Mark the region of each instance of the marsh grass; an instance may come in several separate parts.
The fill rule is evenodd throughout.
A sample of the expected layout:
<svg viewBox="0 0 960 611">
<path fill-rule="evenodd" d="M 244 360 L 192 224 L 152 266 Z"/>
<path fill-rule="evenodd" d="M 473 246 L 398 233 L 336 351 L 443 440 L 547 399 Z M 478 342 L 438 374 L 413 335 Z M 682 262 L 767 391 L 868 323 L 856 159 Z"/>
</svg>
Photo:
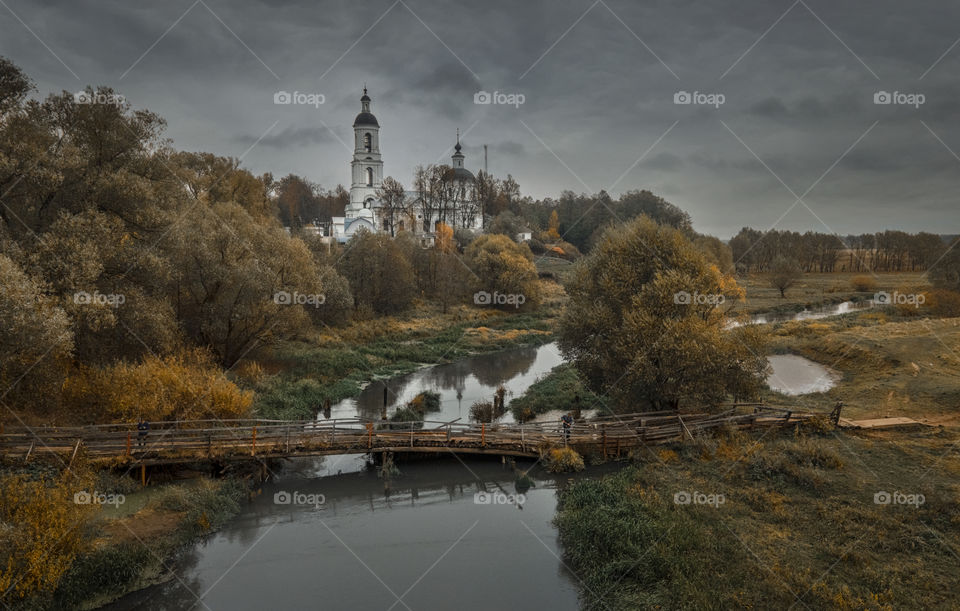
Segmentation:
<svg viewBox="0 0 960 611">
<path fill-rule="evenodd" d="M 960 579 L 956 550 L 960 549 L 960 459 L 954 445 L 960 440 L 960 430 L 922 431 L 907 436 L 834 434 L 795 430 L 758 438 L 735 433 L 642 455 L 635 465 L 608 477 L 578 481 L 562 491 L 556 521 L 570 566 L 584 582 L 581 602 L 586 609 L 625 609 L 778 608 L 845 609 L 946 608 L 956 603 L 953 585 Z M 925 494 L 927 502 L 919 507 L 874 504 L 877 491 Z M 722 494 L 726 502 L 716 505 L 674 502 L 676 493 Z"/>
</svg>

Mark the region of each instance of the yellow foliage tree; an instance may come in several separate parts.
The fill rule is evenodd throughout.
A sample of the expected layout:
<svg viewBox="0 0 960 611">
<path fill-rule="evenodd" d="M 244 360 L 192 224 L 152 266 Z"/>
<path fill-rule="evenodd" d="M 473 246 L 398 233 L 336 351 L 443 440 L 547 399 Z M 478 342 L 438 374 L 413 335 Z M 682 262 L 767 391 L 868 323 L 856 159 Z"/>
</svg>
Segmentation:
<svg viewBox="0 0 960 611">
<path fill-rule="evenodd" d="M 24 598 L 35 593 L 53 591 L 78 554 L 83 551 L 88 543 L 84 527 L 97 509 L 98 505 L 74 503 L 75 494 L 88 488 L 90 483 L 89 479 L 68 473 L 56 481 L 28 480 L 23 474 L 0 478 L 0 569 L 0 602 Z"/>
<path fill-rule="evenodd" d="M 103 418 L 131 421 L 141 418 L 154 421 L 214 418 L 238 418 L 248 415 L 252 402 L 252 393 L 240 389 L 224 375 L 208 353 L 200 350 L 192 350 L 164 358 L 148 357 L 140 364 L 120 363 L 103 370 L 86 370 L 68 378 L 64 386 L 64 393 L 67 400 L 88 413 Z"/>
<path fill-rule="evenodd" d="M 562 238 L 559 233 L 559 219 L 558 215 L 557 210 L 553 210 L 550 215 L 548 229 L 546 233 L 549 238 L 558 241 Z"/>
</svg>

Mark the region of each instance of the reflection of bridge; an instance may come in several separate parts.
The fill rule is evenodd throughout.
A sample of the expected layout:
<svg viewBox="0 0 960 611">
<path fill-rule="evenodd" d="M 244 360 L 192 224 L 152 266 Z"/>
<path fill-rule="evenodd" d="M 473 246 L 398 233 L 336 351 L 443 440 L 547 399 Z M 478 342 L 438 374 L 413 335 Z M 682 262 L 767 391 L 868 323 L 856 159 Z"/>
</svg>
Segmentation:
<svg viewBox="0 0 960 611">
<path fill-rule="evenodd" d="M 497 424 L 468 424 L 455 422 L 375 422 L 357 419 L 339 419 L 323 421 L 280 421 L 270 420 L 186 421 L 154 424 L 146 439 L 141 442 L 133 425 L 104 425 L 81 427 L 8 428 L 0 434 L 0 453 L 7 458 L 21 457 L 26 461 L 39 455 L 67 455 L 71 462 L 79 453 L 91 460 L 107 460 L 140 465 L 210 462 L 247 459 L 393 452 L 479 454 L 526 457 L 536 457 L 549 448 L 568 444 L 584 455 L 618 456 L 640 446 L 692 438 L 695 433 L 721 427 L 744 428 L 782 426 L 802 421 L 813 415 L 759 405 L 739 405 L 718 414 L 696 413 L 652 412 L 615 416 L 575 423 L 567 436 L 557 423 Z"/>
</svg>

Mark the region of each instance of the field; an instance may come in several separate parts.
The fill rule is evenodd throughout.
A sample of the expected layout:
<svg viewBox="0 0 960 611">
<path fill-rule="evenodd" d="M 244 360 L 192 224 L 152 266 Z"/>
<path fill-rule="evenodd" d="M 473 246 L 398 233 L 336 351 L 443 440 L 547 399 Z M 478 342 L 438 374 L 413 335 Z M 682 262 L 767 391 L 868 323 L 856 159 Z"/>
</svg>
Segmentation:
<svg viewBox="0 0 960 611">
<path fill-rule="evenodd" d="M 786 291 L 786 298 L 781 298 L 778 290 L 770 285 L 769 274 L 750 274 L 745 278 L 738 278 L 738 282 L 746 289 L 746 300 L 741 304 L 737 304 L 735 311 L 755 312 L 800 310 L 804 307 L 835 303 L 855 299 L 871 299 L 874 293 L 881 290 L 890 292 L 904 287 L 929 286 L 921 272 L 885 272 L 874 274 L 858 274 L 842 272 L 840 273 L 805 273 L 797 283 Z M 850 281 L 859 276 L 865 276 L 872 279 L 877 288 L 866 291 L 855 291 Z"/>
<path fill-rule="evenodd" d="M 579 481 L 561 493 L 561 508 L 556 520 L 570 566 L 584 584 L 580 601 L 586 609 L 810 608 L 823 609 L 954 608 L 960 572 L 960 462 L 958 430 L 926 429 L 913 432 L 836 433 L 828 430 L 773 434 L 757 439 L 736 434 L 707 439 L 639 456 L 635 465 L 603 479 Z"/>
</svg>

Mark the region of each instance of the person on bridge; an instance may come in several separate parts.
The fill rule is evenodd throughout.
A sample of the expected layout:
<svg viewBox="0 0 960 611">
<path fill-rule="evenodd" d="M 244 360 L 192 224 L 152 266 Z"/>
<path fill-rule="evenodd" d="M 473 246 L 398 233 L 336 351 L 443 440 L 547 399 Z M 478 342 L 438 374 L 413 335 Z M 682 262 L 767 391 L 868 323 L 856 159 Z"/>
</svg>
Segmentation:
<svg viewBox="0 0 960 611">
<path fill-rule="evenodd" d="M 571 429 L 573 422 L 573 416 L 569 413 L 565 413 L 561 418 L 565 442 L 569 442 L 570 435 Z"/>
<path fill-rule="evenodd" d="M 149 422 L 146 421 L 141 417 L 137 425 L 138 434 L 137 436 L 139 449 L 143 449 L 144 448 L 146 441 L 150 428 Z"/>
</svg>

